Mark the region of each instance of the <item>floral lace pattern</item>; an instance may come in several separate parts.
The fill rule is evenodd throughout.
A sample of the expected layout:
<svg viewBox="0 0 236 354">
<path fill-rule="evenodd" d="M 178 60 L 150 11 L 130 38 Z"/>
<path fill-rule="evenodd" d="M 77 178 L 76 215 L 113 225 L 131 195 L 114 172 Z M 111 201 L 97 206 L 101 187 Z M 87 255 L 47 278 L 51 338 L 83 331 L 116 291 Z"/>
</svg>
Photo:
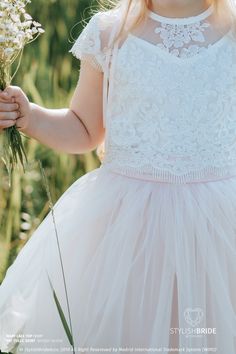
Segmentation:
<svg viewBox="0 0 236 354">
<path fill-rule="evenodd" d="M 160 33 L 160 36 L 163 42 L 157 44 L 158 47 L 165 50 L 174 55 L 180 57 L 189 57 L 205 50 L 212 45 L 204 47 L 197 44 L 190 44 L 187 48 L 183 46 L 193 41 L 204 43 L 205 41 L 204 30 L 209 27 L 210 27 L 210 23 L 206 22 L 200 23 L 202 22 L 197 22 L 197 23 L 185 25 L 183 24 L 179 25 L 162 23 L 160 26 L 155 28 L 155 33 Z"/>
<path fill-rule="evenodd" d="M 148 51 L 145 43 L 130 36 L 118 54 L 113 81 L 113 88 L 107 129 L 106 152 L 103 164 L 108 165 L 114 170 L 132 172 L 139 174 L 154 176 L 160 180 L 173 182 L 178 177 L 186 176 L 184 181 L 207 177 L 211 179 L 229 174 L 236 171 L 236 48 L 228 37 L 218 45 L 213 46 L 203 55 L 196 56 L 185 65 L 180 60 L 174 62 L 163 57 L 153 50 Z M 148 61 L 149 65 L 145 66 Z"/>
<path fill-rule="evenodd" d="M 118 11 L 112 11 L 100 11 L 94 14 L 90 19 L 74 43 L 72 47 L 69 51 L 78 59 L 83 60 L 87 62 L 92 65 L 95 69 L 103 73 L 105 69 L 105 62 L 108 49 L 108 41 L 110 32 L 117 21 L 119 21 L 120 16 Z"/>
<path fill-rule="evenodd" d="M 85 61 L 90 63 L 93 67 L 99 71 L 103 72 L 104 70 L 106 51 L 107 48 L 102 46 L 101 39 L 101 30 L 106 29 L 108 23 L 104 26 L 105 21 L 101 22 L 100 20 L 101 12 L 99 12 L 92 16 L 87 24 L 82 31 L 72 47 L 69 51 L 77 58 Z M 108 17 L 108 14 L 102 13 L 102 15 Z"/>
<path fill-rule="evenodd" d="M 119 48 L 111 70 L 113 74 L 109 87 L 109 96 L 107 110 L 107 122 L 105 140 L 105 153 L 103 157 L 102 166 L 121 173 L 134 176 L 143 176 L 152 179 L 174 183 L 182 183 L 223 178 L 236 174 L 236 47 L 229 30 L 225 35 L 205 48 L 199 51 L 192 42 L 188 48 L 191 53 L 186 60 L 168 53 L 164 53 L 152 43 L 133 35 L 128 35 L 121 47 Z M 75 45 L 74 52 L 79 58 L 87 53 L 92 53 L 103 66 L 106 46 L 101 50 L 101 37 L 94 31 L 97 26 L 90 26 L 79 39 Z M 165 44 L 176 46 L 177 51 L 183 42 L 195 39 L 205 42 L 194 26 L 176 41 L 167 36 Z"/>
</svg>

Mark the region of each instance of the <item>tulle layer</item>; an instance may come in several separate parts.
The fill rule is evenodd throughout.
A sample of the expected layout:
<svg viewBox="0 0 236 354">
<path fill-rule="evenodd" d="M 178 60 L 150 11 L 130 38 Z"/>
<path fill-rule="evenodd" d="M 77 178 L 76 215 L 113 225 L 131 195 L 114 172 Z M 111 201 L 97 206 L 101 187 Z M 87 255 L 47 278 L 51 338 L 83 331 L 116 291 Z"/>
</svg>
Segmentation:
<svg viewBox="0 0 236 354">
<path fill-rule="evenodd" d="M 178 185 L 131 178 L 97 168 L 78 179 L 62 196 L 56 204 L 54 210 L 66 280 L 76 352 L 162 353 L 185 352 L 214 352 L 220 354 L 236 354 L 236 177 L 218 181 Z M 4 351 L 12 349 L 11 334 L 18 334 L 23 339 L 14 352 L 19 353 L 36 352 L 65 353 L 69 351 L 70 346 L 55 305 L 48 279 L 49 275 L 68 322 L 67 306 L 52 215 L 49 213 L 22 250 L 8 271 L 0 289 L 0 349 Z"/>
</svg>

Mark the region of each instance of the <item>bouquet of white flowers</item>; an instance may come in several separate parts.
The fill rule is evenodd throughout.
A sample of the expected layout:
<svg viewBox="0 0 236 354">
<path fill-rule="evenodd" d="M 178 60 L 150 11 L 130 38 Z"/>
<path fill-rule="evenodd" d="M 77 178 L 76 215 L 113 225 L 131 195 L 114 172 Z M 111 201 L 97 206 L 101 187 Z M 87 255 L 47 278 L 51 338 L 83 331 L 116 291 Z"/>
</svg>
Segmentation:
<svg viewBox="0 0 236 354">
<path fill-rule="evenodd" d="M 1 0 L 0 5 L 0 89 L 3 90 L 10 84 L 19 66 L 24 46 L 37 38 L 40 34 L 44 32 L 40 23 L 33 21 L 32 17 L 25 11 L 25 6 L 32 1 L 28 0 Z M 11 172 L 15 165 L 19 160 L 24 169 L 24 163 L 27 159 L 23 145 L 20 132 L 17 130 L 16 126 L 13 126 L 4 130 L 4 156 L 3 160 L 8 168 L 8 171 Z M 11 75 L 11 67 L 13 63 L 19 56 L 19 63 L 15 72 L 14 75 Z"/>
</svg>

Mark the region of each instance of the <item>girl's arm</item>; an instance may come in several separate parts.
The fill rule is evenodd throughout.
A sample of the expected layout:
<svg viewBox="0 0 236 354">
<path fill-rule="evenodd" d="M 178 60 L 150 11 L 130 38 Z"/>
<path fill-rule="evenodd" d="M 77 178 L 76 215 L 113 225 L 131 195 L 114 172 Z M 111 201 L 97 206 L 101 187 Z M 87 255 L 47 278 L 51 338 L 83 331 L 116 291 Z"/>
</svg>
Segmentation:
<svg viewBox="0 0 236 354">
<path fill-rule="evenodd" d="M 81 154 L 93 150 L 103 141 L 104 137 L 102 99 L 103 94 L 102 90 L 103 84 L 103 73 L 97 70 L 86 61 L 81 61 L 79 80 L 76 88 L 70 103 L 69 108 L 59 109 L 48 109 L 30 102 L 22 90 L 16 86 L 10 86 L 5 90 L 8 94 L 7 96 L 0 92 L 0 128 L 16 124 L 19 130 L 46 145 L 60 152 L 73 153 Z M 17 110 L 13 100 L 18 104 L 20 113 L 17 116 Z M 9 105 L 13 105 L 11 111 Z"/>
</svg>

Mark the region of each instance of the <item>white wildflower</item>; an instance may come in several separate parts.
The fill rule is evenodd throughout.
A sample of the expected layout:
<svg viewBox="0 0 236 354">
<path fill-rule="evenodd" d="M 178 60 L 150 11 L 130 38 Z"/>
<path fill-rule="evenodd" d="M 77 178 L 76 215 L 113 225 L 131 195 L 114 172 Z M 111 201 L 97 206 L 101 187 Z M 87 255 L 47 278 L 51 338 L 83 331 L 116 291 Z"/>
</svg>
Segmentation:
<svg viewBox="0 0 236 354">
<path fill-rule="evenodd" d="M 32 28 L 32 34 L 36 34 L 38 32 L 37 28 L 33 27 L 35 28 Z"/>
<path fill-rule="evenodd" d="M 6 48 L 4 49 L 4 53 L 5 53 L 7 57 L 9 57 L 14 53 L 14 49 L 12 48 Z"/>
<path fill-rule="evenodd" d="M 1 0 L 0 7 L 0 16 L 1 20 L 0 27 L 0 58 L 4 60 L 4 55 L 9 55 L 9 51 L 4 51 L 3 46 L 5 42 L 7 47 L 11 47 L 15 51 L 15 55 L 20 50 L 29 42 L 30 42 L 40 34 L 44 32 L 39 22 L 33 20 L 31 16 L 25 10 L 25 5 L 31 1 L 27 0 L 15 0 L 13 5 L 12 0 Z"/>
<path fill-rule="evenodd" d="M 0 8 L 3 10 L 7 8 L 7 4 L 4 2 L 2 3 L 0 3 Z"/>
<path fill-rule="evenodd" d="M 36 27 L 41 27 L 41 24 L 35 21 L 33 21 L 33 25 Z"/>
<path fill-rule="evenodd" d="M 24 16 L 26 20 L 32 20 L 32 17 L 27 13 L 25 13 Z"/>
<path fill-rule="evenodd" d="M 44 32 L 41 26 L 41 24 L 33 20 L 31 16 L 25 10 L 26 5 L 32 1 L 29 0 L 0 0 L 0 89 L 3 90 L 11 83 L 12 76 L 10 74 L 11 70 L 11 66 L 16 58 L 21 58 L 20 53 L 23 49 L 25 45 L 31 42 Z M 8 162 L 8 171 L 12 171 L 15 164 L 19 161 L 24 168 L 24 163 L 27 159 L 21 140 L 20 134 L 15 126 L 6 129 L 7 143 L 6 155 L 3 159 Z"/>
<path fill-rule="evenodd" d="M 0 35 L 0 43 L 4 43 L 6 41 L 6 37 L 2 35 Z"/>
</svg>

